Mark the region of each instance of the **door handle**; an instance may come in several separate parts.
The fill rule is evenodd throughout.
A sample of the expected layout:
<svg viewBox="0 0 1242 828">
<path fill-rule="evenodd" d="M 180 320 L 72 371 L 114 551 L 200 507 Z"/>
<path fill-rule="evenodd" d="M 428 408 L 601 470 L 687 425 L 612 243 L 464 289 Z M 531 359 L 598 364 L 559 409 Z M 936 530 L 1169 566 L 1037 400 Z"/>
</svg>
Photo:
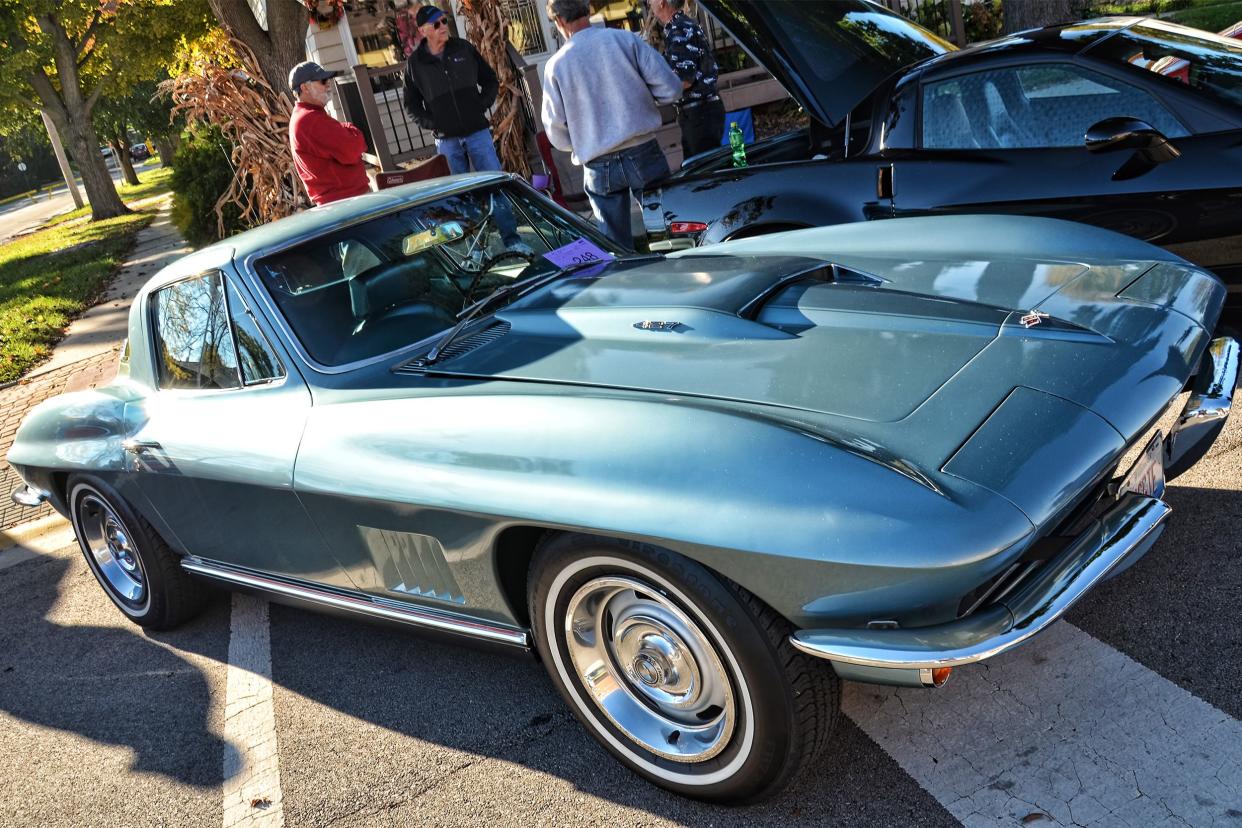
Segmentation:
<svg viewBox="0 0 1242 828">
<path fill-rule="evenodd" d="M 147 441 L 132 439 L 123 440 L 122 446 L 125 451 L 136 454 L 140 454 L 149 450 L 162 450 L 161 444 L 156 441 Z"/>
<path fill-rule="evenodd" d="M 891 164 L 877 168 L 876 196 L 880 199 L 892 199 L 895 194 L 895 176 L 894 165 Z"/>
</svg>

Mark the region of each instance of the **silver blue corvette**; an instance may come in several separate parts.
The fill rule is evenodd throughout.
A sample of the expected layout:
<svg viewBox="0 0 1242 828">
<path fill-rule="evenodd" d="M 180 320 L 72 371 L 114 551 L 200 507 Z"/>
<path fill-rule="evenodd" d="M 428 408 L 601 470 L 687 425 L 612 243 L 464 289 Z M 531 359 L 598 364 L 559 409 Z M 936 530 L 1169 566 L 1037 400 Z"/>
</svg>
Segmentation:
<svg viewBox="0 0 1242 828">
<path fill-rule="evenodd" d="M 187 620 L 203 606 L 207 584 L 251 590 L 282 600 L 536 652 L 580 722 L 620 761 L 655 784 L 705 800 L 750 801 L 777 792 L 832 739 L 841 679 L 939 688 L 954 670 L 1008 651 L 1053 623 L 1083 594 L 1148 551 L 1169 515 L 1163 484 L 1203 456 L 1225 422 L 1239 369 L 1236 342 L 1213 334 L 1226 292 L 1217 278 L 1166 251 L 1108 231 L 1049 219 L 971 216 L 900 219 L 790 232 L 662 256 L 622 252 L 584 222 L 504 175 L 486 174 L 439 180 L 320 207 L 192 254 L 157 274 L 134 301 L 118 378 L 111 386 L 47 400 L 24 420 L 8 458 L 26 482 L 12 497 L 28 505 L 48 500 L 71 520 L 89 566 L 114 604 L 135 623 L 161 629 Z"/>
</svg>

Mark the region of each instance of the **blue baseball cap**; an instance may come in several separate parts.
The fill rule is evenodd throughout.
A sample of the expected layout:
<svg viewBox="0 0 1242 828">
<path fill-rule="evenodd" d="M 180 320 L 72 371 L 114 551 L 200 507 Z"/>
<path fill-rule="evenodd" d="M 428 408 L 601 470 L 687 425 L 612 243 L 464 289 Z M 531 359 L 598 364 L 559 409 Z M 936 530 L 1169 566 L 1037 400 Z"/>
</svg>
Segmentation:
<svg viewBox="0 0 1242 828">
<path fill-rule="evenodd" d="M 416 25 L 420 27 L 426 24 L 434 23 L 444 16 L 444 12 L 436 6 L 428 5 L 424 5 L 417 11 L 415 19 Z"/>
</svg>

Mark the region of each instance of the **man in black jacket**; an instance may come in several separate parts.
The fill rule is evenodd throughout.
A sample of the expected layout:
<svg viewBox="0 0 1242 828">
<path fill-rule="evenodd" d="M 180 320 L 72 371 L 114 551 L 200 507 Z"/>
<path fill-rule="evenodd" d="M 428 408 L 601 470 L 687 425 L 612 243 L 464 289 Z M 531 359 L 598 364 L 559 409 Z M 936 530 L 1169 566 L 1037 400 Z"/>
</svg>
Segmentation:
<svg viewBox="0 0 1242 828">
<path fill-rule="evenodd" d="M 415 21 L 424 38 L 407 60 L 404 82 L 404 107 L 416 124 L 435 133 L 437 151 L 447 157 L 451 173 L 502 169 L 492 139 L 486 112 L 497 98 L 498 82 L 496 74 L 468 41 L 450 36 L 447 17 L 438 7 L 427 5 L 418 10 Z"/>
</svg>

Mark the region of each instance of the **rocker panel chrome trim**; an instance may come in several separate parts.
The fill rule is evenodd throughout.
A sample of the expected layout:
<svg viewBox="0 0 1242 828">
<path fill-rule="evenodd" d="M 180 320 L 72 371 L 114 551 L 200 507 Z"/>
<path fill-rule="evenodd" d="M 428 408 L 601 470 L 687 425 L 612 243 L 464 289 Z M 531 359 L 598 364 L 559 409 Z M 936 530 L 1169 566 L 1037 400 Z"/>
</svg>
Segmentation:
<svg viewBox="0 0 1242 828">
<path fill-rule="evenodd" d="M 195 558 L 188 558 L 182 561 L 182 567 L 188 572 L 226 582 L 333 608 L 404 623 L 414 626 L 448 632 L 529 649 L 529 637 L 525 631 L 509 629 L 480 622 L 454 618 L 441 613 L 414 607 L 398 606 L 396 601 L 383 601 L 366 596 L 346 596 L 313 587 L 288 583 L 274 578 L 229 569 Z"/>
</svg>

